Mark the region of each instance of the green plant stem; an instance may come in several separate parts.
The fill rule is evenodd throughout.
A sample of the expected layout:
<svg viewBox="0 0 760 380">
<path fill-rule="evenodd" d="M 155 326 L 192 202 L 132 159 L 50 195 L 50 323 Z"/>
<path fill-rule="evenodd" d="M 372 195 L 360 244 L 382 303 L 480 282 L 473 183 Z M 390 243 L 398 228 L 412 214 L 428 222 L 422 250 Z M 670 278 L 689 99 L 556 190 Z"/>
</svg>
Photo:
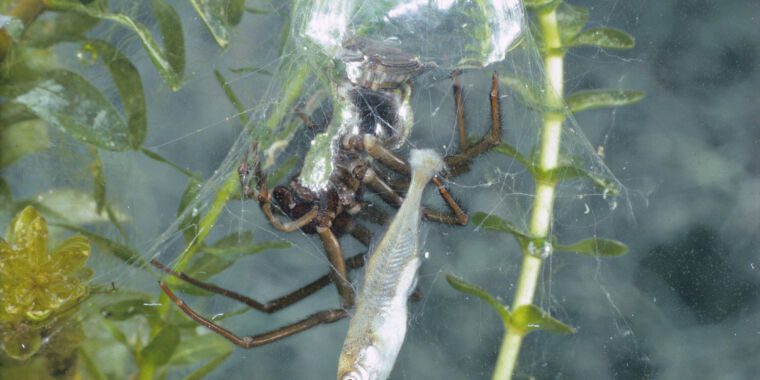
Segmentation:
<svg viewBox="0 0 760 380">
<path fill-rule="evenodd" d="M 547 111 L 543 114 L 538 171 L 535 195 L 529 228 L 530 235 L 537 241 L 548 241 L 552 220 L 556 182 L 541 178 L 540 174 L 558 167 L 562 128 L 565 117 L 561 111 L 563 100 L 563 64 L 564 56 L 560 38 L 556 12 L 552 10 L 551 12 L 539 13 L 537 17 L 543 41 L 544 97 Z M 536 290 L 541 269 L 542 259 L 537 252 L 542 249 L 532 244 L 523 244 L 523 260 L 519 279 L 512 307 L 512 311 L 521 306 L 532 304 Z M 493 376 L 493 380 L 502 380 L 511 379 L 516 365 L 524 333 L 507 326 Z"/>
</svg>

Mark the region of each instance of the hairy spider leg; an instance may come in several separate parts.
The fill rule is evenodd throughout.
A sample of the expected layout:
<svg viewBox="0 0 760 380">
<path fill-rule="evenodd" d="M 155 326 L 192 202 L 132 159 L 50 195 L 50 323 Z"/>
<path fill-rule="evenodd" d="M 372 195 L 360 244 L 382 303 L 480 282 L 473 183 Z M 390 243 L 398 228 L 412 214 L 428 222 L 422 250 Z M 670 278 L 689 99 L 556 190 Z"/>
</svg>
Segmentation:
<svg viewBox="0 0 760 380">
<path fill-rule="evenodd" d="M 491 120 L 491 127 L 489 131 L 485 133 L 479 141 L 472 145 L 467 144 L 465 133 L 462 141 L 462 131 L 466 129 L 464 116 L 463 101 L 461 87 L 457 90 L 458 74 L 456 71 L 455 74 L 454 98 L 457 109 L 457 127 L 460 131 L 460 153 L 450 155 L 443 158 L 446 165 L 449 177 L 455 177 L 469 171 L 469 162 L 474 158 L 492 149 L 501 143 L 501 117 L 498 73 L 494 72 L 492 76 L 491 90 L 489 96 L 490 100 Z M 461 118 L 459 114 L 461 108 Z"/>
<path fill-rule="evenodd" d="M 160 285 L 164 293 L 187 315 L 198 323 L 227 339 L 234 344 L 243 348 L 250 348 L 265 345 L 273 342 L 296 334 L 309 329 L 317 325 L 337 322 L 347 316 L 347 311 L 344 309 L 334 309 L 317 312 L 302 320 L 262 334 L 241 337 L 215 323 L 196 312 L 175 295 L 165 283 L 161 281 Z"/>
</svg>

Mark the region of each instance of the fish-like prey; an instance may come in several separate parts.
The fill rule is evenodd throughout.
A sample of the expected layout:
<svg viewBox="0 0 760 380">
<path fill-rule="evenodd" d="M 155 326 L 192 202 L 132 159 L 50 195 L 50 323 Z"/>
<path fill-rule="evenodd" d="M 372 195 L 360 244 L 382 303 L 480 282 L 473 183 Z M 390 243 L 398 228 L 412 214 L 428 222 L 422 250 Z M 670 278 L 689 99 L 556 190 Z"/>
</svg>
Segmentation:
<svg viewBox="0 0 760 380">
<path fill-rule="evenodd" d="M 364 279 L 356 302 L 356 306 L 340 356 L 337 376 L 338 380 L 385 380 L 389 375 L 404 340 L 407 327 L 407 301 L 415 286 L 418 269 L 421 263 L 419 252 L 420 238 L 421 198 L 426 185 L 444 166 L 439 154 L 432 150 L 415 150 L 410 153 L 411 175 L 412 179 L 406 196 L 388 228 L 379 240 L 375 241 L 371 247 L 365 271 Z"/>
</svg>

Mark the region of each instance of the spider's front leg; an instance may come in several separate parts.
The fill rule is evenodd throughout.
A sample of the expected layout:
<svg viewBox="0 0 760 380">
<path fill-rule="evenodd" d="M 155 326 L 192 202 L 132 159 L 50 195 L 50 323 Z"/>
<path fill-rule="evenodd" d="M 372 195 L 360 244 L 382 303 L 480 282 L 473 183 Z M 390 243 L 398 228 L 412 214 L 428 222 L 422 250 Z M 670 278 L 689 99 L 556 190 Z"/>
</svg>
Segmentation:
<svg viewBox="0 0 760 380">
<path fill-rule="evenodd" d="M 309 211 L 294 220 L 284 222 L 274 215 L 272 209 L 272 195 L 267 186 L 266 176 L 262 173 L 259 158 L 250 159 L 251 153 L 247 151 L 238 169 L 238 174 L 245 199 L 256 199 L 259 203 L 260 207 L 271 225 L 278 230 L 284 232 L 293 232 L 299 230 L 313 221 L 317 218 L 319 211 L 316 206 Z M 256 184 L 255 188 L 251 187 L 251 183 L 255 178 Z M 255 143 L 250 151 L 256 152 Z"/>
</svg>

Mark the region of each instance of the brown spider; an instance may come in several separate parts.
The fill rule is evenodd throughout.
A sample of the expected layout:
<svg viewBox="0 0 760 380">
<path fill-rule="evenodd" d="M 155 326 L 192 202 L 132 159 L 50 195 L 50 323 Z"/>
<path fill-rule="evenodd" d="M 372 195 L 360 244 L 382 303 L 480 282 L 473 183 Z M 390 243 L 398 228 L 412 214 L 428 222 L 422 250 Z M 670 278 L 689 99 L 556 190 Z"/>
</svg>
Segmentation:
<svg viewBox="0 0 760 380">
<path fill-rule="evenodd" d="M 411 78 L 426 67 L 418 59 L 399 50 L 366 39 L 349 39 L 343 46 L 351 52 L 345 59 L 348 81 L 340 86 L 356 118 L 354 128 L 347 129 L 336 138 L 337 152 L 327 187 L 315 190 L 303 185 L 297 177 L 286 186 L 277 186 L 270 192 L 258 162 L 251 164 L 245 159 L 238 170 L 246 198 L 255 198 L 272 227 L 283 232 L 303 231 L 308 234 L 318 234 L 331 266 L 330 272 L 296 291 L 265 303 L 172 270 L 155 261 L 154 266 L 197 287 L 241 302 L 261 312 L 274 313 L 305 298 L 332 283 L 336 286 L 341 302 L 340 308 L 317 312 L 299 321 L 262 334 L 240 337 L 197 313 L 176 296 L 165 283 L 161 283 L 162 289 L 189 317 L 241 347 L 248 348 L 264 345 L 298 333 L 320 324 L 333 323 L 346 317 L 354 302 L 354 292 L 348 280 L 348 271 L 364 265 L 364 253 L 345 259 L 337 237 L 348 233 L 368 247 L 370 240 L 370 231 L 355 220 L 358 215 L 382 224 L 388 217 L 382 212 L 373 210 L 363 199 L 365 187 L 373 191 L 388 204 L 398 208 L 402 201 L 403 185 L 390 186 L 391 179 L 376 163 L 404 177 L 408 186 L 409 167 L 406 161 L 395 154 L 404 141 L 407 131 L 400 109 L 408 98 Z M 469 160 L 500 144 L 501 132 L 498 74 L 493 73 L 490 93 L 491 123 L 490 131 L 474 144 L 467 143 L 462 90 L 459 80 L 459 71 L 454 71 L 453 75 L 453 90 L 460 151 L 445 158 L 446 175 L 450 178 L 468 171 Z M 444 212 L 424 207 L 423 214 L 426 219 L 450 225 L 466 225 L 468 217 L 436 176 L 432 180 L 451 212 Z M 273 202 L 276 209 L 291 220 L 282 221 L 273 210 Z M 255 189 L 249 183 L 256 178 Z M 309 119 L 303 116 L 306 125 L 310 125 Z"/>
</svg>

